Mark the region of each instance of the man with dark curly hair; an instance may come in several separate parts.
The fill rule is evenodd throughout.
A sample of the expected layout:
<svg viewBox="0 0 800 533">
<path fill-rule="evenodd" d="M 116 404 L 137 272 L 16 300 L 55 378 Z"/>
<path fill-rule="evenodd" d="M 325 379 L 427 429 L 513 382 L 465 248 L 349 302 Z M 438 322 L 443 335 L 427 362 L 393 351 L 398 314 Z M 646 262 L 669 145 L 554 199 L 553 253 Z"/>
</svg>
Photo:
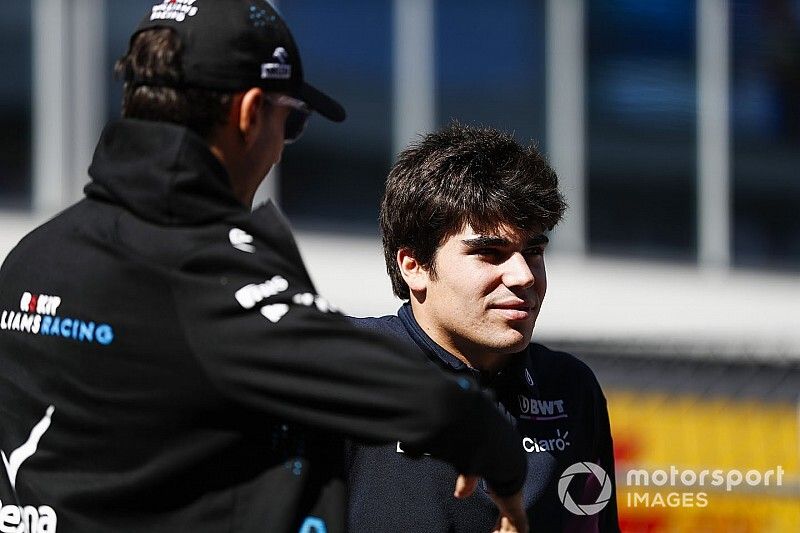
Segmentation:
<svg viewBox="0 0 800 533">
<path fill-rule="evenodd" d="M 576 358 L 530 341 L 546 293 L 545 254 L 549 232 L 560 221 L 565 207 L 556 175 L 534 146 L 521 146 L 512 136 L 492 129 L 455 124 L 428 135 L 401 153 L 388 176 L 380 216 L 386 265 L 395 295 L 406 301 L 396 316 L 354 320 L 365 329 L 392 333 L 444 371 L 476 380 L 497 402 L 497 406 L 519 430 L 519 445 L 527 454 L 529 474 L 523 493 L 532 531 L 618 531 L 616 502 L 613 491 L 614 463 L 606 401 L 592 371 Z M 354 446 L 350 451 L 350 528 L 354 531 L 481 532 L 495 522 L 498 516 L 491 502 L 491 488 L 484 485 L 468 500 L 453 500 L 447 496 L 457 471 L 432 457 L 416 457 L 402 442 L 387 447 Z M 570 501 L 597 504 L 588 515 L 576 516 L 559 492 L 559 478 L 573 463 L 592 462 L 609 476 L 578 476 L 568 485 Z"/>
</svg>

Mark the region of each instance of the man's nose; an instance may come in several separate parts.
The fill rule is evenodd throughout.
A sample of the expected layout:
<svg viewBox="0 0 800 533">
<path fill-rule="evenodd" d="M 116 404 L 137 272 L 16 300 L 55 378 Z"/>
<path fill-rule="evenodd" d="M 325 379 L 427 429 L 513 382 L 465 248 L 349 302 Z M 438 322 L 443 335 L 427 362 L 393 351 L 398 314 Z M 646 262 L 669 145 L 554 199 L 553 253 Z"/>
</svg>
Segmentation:
<svg viewBox="0 0 800 533">
<path fill-rule="evenodd" d="M 525 258 L 521 253 L 516 252 L 511 255 L 506 263 L 506 270 L 504 274 L 504 284 L 508 287 L 512 287 L 529 288 L 535 283 L 535 277 L 533 272 Z"/>
</svg>

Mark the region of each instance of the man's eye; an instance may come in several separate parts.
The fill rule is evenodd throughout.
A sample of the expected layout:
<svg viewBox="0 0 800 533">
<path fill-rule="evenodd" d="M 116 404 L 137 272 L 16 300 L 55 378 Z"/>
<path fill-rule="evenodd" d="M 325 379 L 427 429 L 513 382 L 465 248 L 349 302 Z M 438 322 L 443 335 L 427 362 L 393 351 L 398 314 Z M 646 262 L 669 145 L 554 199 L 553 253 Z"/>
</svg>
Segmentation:
<svg viewBox="0 0 800 533">
<path fill-rule="evenodd" d="M 524 256 L 539 256 L 543 255 L 545 250 L 544 247 L 533 247 L 535 248 L 530 248 L 523 251 Z"/>
<path fill-rule="evenodd" d="M 475 250 L 475 253 L 479 255 L 486 256 L 495 257 L 499 255 L 500 251 L 496 249 L 486 248 L 481 248 L 483 249 L 479 249 Z"/>
</svg>

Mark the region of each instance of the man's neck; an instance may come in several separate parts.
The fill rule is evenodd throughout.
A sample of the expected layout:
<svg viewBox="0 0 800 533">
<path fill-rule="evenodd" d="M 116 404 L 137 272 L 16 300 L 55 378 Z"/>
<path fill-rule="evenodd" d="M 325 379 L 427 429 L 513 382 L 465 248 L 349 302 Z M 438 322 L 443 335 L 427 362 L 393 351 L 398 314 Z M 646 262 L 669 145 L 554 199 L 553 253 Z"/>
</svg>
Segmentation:
<svg viewBox="0 0 800 533">
<path fill-rule="evenodd" d="M 437 326 L 427 315 L 422 307 L 412 299 L 411 304 L 411 310 L 415 320 L 425 334 L 439 346 L 458 359 L 470 368 L 486 373 L 495 373 L 504 368 L 514 354 L 502 354 L 491 351 L 458 338 L 442 328 Z"/>
<path fill-rule="evenodd" d="M 264 177 L 253 176 L 247 161 L 244 156 L 236 139 L 230 140 L 231 134 L 225 134 L 225 130 L 218 130 L 214 135 L 209 143 L 209 148 L 211 152 L 221 163 L 228 173 L 228 178 L 235 197 L 247 208 L 251 208 L 256 191 Z"/>
</svg>

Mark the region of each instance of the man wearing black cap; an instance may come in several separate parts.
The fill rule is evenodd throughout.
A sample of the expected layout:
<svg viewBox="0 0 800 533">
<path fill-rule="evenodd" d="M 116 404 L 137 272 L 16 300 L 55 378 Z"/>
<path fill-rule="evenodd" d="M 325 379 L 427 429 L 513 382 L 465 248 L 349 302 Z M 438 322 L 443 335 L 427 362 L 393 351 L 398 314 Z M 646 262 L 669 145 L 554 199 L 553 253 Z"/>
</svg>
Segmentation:
<svg viewBox="0 0 800 533">
<path fill-rule="evenodd" d="M 304 82 L 297 47 L 280 16 L 264 0 L 167 0 L 154 5 L 132 37 L 129 50 L 116 67 L 126 81 L 122 120 L 107 125 L 94 156 L 85 198 L 27 236 L 6 258 L 0 276 L 0 530 L 33 532 L 337 532 L 344 525 L 343 437 L 380 443 L 403 440 L 409 453 L 429 451 L 467 475 L 459 478 L 455 494 L 468 496 L 480 475 L 490 483 L 509 529 L 527 529 L 519 492 L 527 466 L 516 433 L 470 379 L 433 372 L 413 351 L 384 335 L 354 328 L 315 292 L 286 223 L 271 204 L 251 212 L 248 207 L 262 178 L 280 158 L 284 143 L 297 138 L 312 110 L 337 122 L 345 118 L 339 104 Z"/>
</svg>

